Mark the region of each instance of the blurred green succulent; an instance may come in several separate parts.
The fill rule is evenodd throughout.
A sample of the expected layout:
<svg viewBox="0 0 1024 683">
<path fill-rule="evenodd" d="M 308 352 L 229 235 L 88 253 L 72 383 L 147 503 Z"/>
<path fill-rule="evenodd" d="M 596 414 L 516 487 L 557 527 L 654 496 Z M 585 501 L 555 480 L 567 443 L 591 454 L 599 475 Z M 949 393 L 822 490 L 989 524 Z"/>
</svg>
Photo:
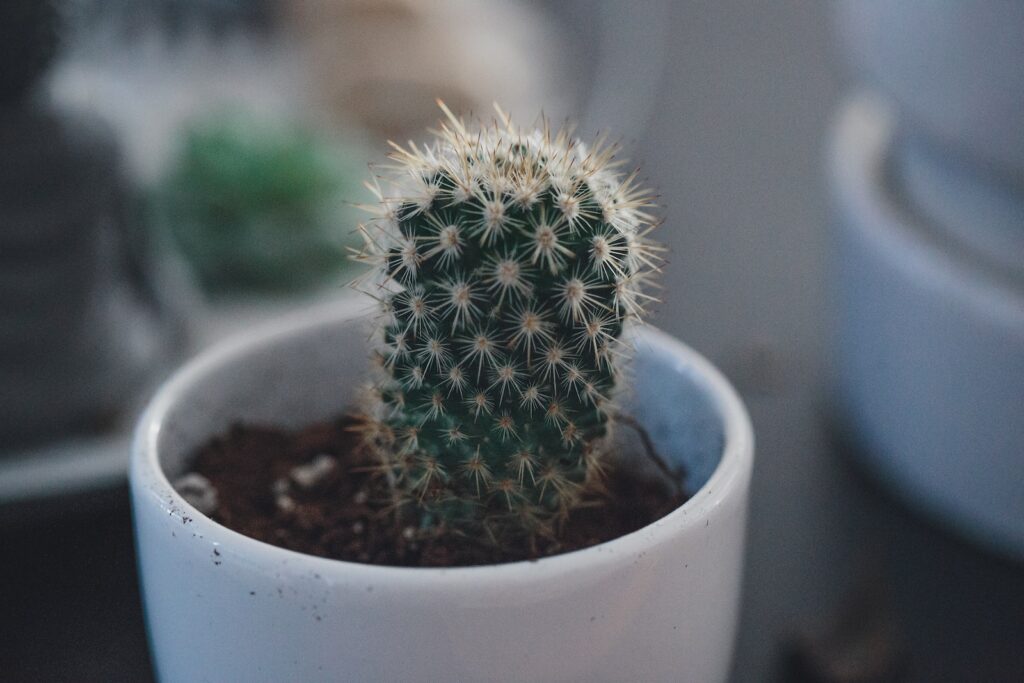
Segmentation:
<svg viewBox="0 0 1024 683">
<path fill-rule="evenodd" d="M 363 158 L 352 146 L 293 124 L 273 124 L 243 115 L 223 115 L 195 122 L 184 129 L 177 154 L 155 195 L 159 222 L 167 226 L 181 252 L 193 268 L 204 289 L 214 292 L 229 290 L 291 290 L 308 287 L 333 277 L 350 263 L 346 256 L 349 234 L 337 231 L 338 224 L 351 224 L 350 207 L 346 202 L 358 193 L 361 169 L 349 160 Z"/>
</svg>

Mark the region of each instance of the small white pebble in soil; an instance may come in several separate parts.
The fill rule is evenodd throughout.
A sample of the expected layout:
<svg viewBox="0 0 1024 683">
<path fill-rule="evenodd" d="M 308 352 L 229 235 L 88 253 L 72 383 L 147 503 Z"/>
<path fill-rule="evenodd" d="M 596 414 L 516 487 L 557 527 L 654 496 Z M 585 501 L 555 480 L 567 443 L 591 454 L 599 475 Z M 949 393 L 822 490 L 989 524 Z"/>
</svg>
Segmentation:
<svg viewBox="0 0 1024 683">
<path fill-rule="evenodd" d="M 209 480 L 202 475 L 194 472 L 179 477 L 174 483 L 174 487 L 183 498 L 202 513 L 208 515 L 216 511 L 218 504 L 217 491 Z"/>
<path fill-rule="evenodd" d="M 297 505 L 291 497 L 282 494 L 277 496 L 275 499 L 275 504 L 278 509 L 283 512 L 288 513 L 294 510 Z"/>
<path fill-rule="evenodd" d="M 352 524 L 351 529 L 352 533 L 359 534 L 363 533 L 365 528 L 363 522 L 357 521 Z"/>
<path fill-rule="evenodd" d="M 415 538 L 415 529 L 411 526 L 406 526 L 402 532 L 402 536 L 407 540 L 411 540 Z"/>
<path fill-rule="evenodd" d="M 286 478 L 278 478 L 273 483 L 271 487 L 271 491 L 274 496 L 277 497 L 285 495 L 289 492 L 290 486 L 290 481 Z"/>
<path fill-rule="evenodd" d="M 298 486 L 303 489 L 310 489 L 319 483 L 334 470 L 337 465 L 337 461 L 333 456 L 325 454 L 319 454 L 310 463 L 294 467 L 289 473 L 292 481 Z"/>
<path fill-rule="evenodd" d="M 355 494 L 353 499 L 356 504 L 361 505 L 367 503 L 368 499 L 368 495 L 366 491 L 360 490 Z"/>
</svg>

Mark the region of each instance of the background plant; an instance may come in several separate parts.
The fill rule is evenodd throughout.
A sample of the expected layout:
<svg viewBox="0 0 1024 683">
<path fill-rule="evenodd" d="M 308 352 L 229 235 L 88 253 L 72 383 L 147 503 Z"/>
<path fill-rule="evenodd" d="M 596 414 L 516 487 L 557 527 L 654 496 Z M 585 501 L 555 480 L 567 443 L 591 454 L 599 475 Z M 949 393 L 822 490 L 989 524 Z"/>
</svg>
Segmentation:
<svg viewBox="0 0 1024 683">
<path fill-rule="evenodd" d="M 543 118 L 537 129 L 522 131 L 503 113 L 490 125 L 468 124 L 445 109 L 447 118 L 428 145 L 394 146 L 390 161 L 371 185 L 380 202 L 369 208 L 375 217 L 360 228 L 366 245 L 359 257 L 375 266 L 359 287 L 379 300 L 378 333 L 382 343 L 374 358 L 381 371 L 367 401 L 364 437 L 392 482 L 398 503 L 420 509 L 422 523 L 465 531 L 483 527 L 493 540 L 518 531 L 546 533 L 600 483 L 614 394 L 622 373 L 624 326 L 642 315 L 651 296 L 643 291 L 658 268 L 657 249 L 647 238 L 654 225 L 650 195 L 636 185 L 637 173 L 620 174 L 613 144 L 584 145 L 565 129 L 554 131 Z"/>
<path fill-rule="evenodd" d="M 205 289 L 292 289 L 312 285 L 342 270 L 350 262 L 346 257 L 349 234 L 339 234 L 335 226 L 351 215 L 342 197 L 352 195 L 361 173 L 352 160 L 362 155 L 350 142 L 343 143 L 293 123 L 264 121 L 241 113 L 224 113 L 191 122 L 182 132 L 178 152 L 155 197 L 158 221 L 165 223 Z"/>
</svg>

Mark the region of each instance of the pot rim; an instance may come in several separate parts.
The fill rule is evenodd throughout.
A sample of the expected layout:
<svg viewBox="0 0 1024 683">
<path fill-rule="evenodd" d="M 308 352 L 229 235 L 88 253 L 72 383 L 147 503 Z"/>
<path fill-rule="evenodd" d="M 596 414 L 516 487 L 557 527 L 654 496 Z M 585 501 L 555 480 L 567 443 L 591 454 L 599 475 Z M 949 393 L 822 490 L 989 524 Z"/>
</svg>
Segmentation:
<svg viewBox="0 0 1024 683">
<path fill-rule="evenodd" d="M 612 568 L 622 557 L 644 553 L 697 526 L 710 523 L 709 514 L 729 498 L 746 496 L 753 464 L 754 436 L 748 412 L 732 385 L 708 360 L 675 338 L 649 325 L 637 330 L 637 343 L 664 348 L 707 394 L 722 424 L 723 453 L 711 476 L 682 506 L 643 528 L 598 545 L 534 560 L 460 567 L 409 567 L 369 564 L 319 557 L 275 546 L 247 536 L 218 523 L 193 507 L 174 489 L 159 463 L 157 447 L 166 416 L 180 398 L 189 393 L 194 384 L 212 369 L 245 356 L 259 348 L 283 343 L 326 326 L 360 318 L 365 306 L 355 299 L 292 313 L 226 339 L 201 352 L 172 375 L 155 394 L 140 417 L 132 443 L 130 482 L 135 504 L 157 504 L 178 523 L 190 522 L 194 535 L 224 552 L 246 557 L 246 564 L 262 566 L 278 571 L 290 567 L 346 582 L 370 580 L 395 586 L 421 587 L 425 584 L 492 584 L 496 581 L 542 582 L 587 568 L 589 572 Z"/>
<path fill-rule="evenodd" d="M 860 233 L 896 270 L 914 274 L 922 286 L 941 292 L 952 302 L 963 302 L 1003 327 L 1024 328 L 1024 310 L 1019 305 L 1024 280 L 981 262 L 957 245 L 952 248 L 947 244 L 952 238 L 945 237 L 901 205 L 888 176 L 889 155 L 897 128 L 897 113 L 893 104 L 886 97 L 861 89 L 846 97 L 833 122 L 827 164 L 835 180 L 831 198 L 839 208 L 859 217 L 856 223 Z"/>
</svg>

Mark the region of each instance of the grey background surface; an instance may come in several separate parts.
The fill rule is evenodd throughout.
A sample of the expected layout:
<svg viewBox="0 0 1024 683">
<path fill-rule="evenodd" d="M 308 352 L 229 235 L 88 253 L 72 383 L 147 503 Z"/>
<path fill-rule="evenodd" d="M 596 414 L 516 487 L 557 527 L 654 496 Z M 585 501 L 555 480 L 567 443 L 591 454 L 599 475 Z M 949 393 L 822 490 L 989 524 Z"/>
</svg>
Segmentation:
<svg viewBox="0 0 1024 683">
<path fill-rule="evenodd" d="M 751 409 L 757 441 L 743 614 L 734 676 L 737 681 L 765 680 L 774 664 L 778 639 L 829 611 L 849 582 L 860 550 L 848 544 L 851 510 L 841 471 L 836 470 L 821 416 L 825 373 L 828 305 L 825 274 L 827 211 L 821 147 L 839 91 L 838 69 L 831 48 L 826 4 L 803 2 L 676 3 L 667 71 L 650 128 L 641 146 L 646 172 L 659 187 L 667 213 L 661 237 L 671 248 L 664 298 L 655 322 L 714 360 L 737 385 Z"/>
</svg>

